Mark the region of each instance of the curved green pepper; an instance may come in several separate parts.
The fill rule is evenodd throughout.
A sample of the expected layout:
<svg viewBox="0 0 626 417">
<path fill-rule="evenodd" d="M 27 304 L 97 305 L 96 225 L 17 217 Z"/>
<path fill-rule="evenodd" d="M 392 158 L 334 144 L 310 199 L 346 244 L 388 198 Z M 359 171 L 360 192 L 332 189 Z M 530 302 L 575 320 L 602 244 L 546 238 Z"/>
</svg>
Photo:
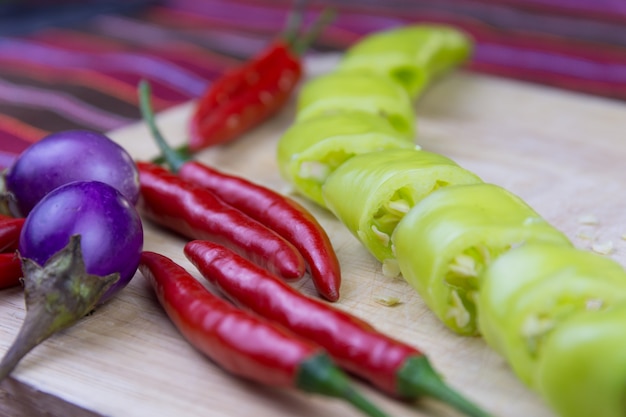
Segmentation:
<svg viewBox="0 0 626 417">
<path fill-rule="evenodd" d="M 567 237 L 549 224 L 519 197 L 496 185 L 485 183 L 466 185 L 458 185 L 441 188 L 431 194 L 410 210 L 398 224 L 392 238 L 400 270 L 405 279 L 414 287 L 437 316 L 451 329 L 460 334 L 477 335 L 476 314 L 476 299 L 480 284 L 479 279 L 485 268 L 495 258 L 513 247 L 532 241 L 545 241 L 565 245 L 571 245 Z"/>
<path fill-rule="evenodd" d="M 413 149 L 417 146 L 409 139 L 394 130 L 386 120 L 364 112 L 342 112 L 301 121 L 292 125 L 279 140 L 277 150 L 277 158 L 281 175 L 292 184 L 302 194 L 321 206 L 325 207 L 321 189 L 327 178 L 336 168 L 355 155 L 392 148 L 402 148 Z"/>
<path fill-rule="evenodd" d="M 563 323 L 550 334 L 545 343 L 538 367 L 538 390 L 554 410 L 563 417 L 587 417 L 591 416 L 614 417 L 623 417 L 626 413 L 626 303 L 621 303 L 603 310 L 580 313 Z"/>
<path fill-rule="evenodd" d="M 548 335 L 570 316 L 581 311 L 603 309 L 620 301 L 626 301 L 626 273 L 621 265 L 615 261 L 597 254 L 567 246 L 538 243 L 529 243 L 502 255 L 489 266 L 483 275 L 478 303 L 478 322 L 480 331 L 487 343 L 506 358 L 520 379 L 531 387 L 535 387 L 537 363 Z"/>
<path fill-rule="evenodd" d="M 355 111 L 362 111 L 385 118 L 398 132 L 407 137 L 413 139 L 415 135 L 415 116 L 413 106 L 409 95 L 398 85 L 386 77 L 374 74 L 359 74 L 332 72 L 307 81 L 303 86 L 298 96 L 296 122 L 323 115 L 328 115 L 349 110 Z"/>
<path fill-rule="evenodd" d="M 370 72 L 385 76 L 393 80 L 403 87 L 413 99 L 417 97 L 430 82 L 435 77 L 467 60 L 472 53 L 473 43 L 469 36 L 455 28 L 443 25 L 425 24 L 419 24 L 374 33 L 362 39 L 347 50 L 338 67 L 338 72 Z"/>
<path fill-rule="evenodd" d="M 425 151 L 408 149 L 389 149 L 383 151 L 358 155 L 345 162 L 330 175 L 322 188 L 323 195 L 326 205 L 378 260 L 383 262 L 384 270 L 393 276 L 395 260 L 390 237 L 399 221 L 412 207 L 435 189 L 453 184 L 464 184 L 481 182 L 480 178 L 459 166 L 452 160 L 441 155 Z"/>
</svg>

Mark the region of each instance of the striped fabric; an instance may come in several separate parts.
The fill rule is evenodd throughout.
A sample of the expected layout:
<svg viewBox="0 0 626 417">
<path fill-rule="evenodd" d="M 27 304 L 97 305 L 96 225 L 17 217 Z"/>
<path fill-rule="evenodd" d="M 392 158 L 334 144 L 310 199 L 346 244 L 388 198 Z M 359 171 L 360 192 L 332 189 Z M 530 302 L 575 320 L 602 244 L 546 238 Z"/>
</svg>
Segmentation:
<svg viewBox="0 0 626 417">
<path fill-rule="evenodd" d="M 293 0 L 174 0 L 158 2 L 142 1 L 56 1 L 53 8 L 45 1 L 13 1 L 0 5 L 0 168 L 8 166 L 22 150 L 48 133 L 65 129 L 84 128 L 105 132 L 140 119 L 135 88 L 139 80 L 145 78 L 152 82 L 156 110 L 160 110 L 196 98 L 221 74 L 264 47 L 280 31 Z M 435 22 L 455 25 L 473 36 L 477 44 L 474 56 L 466 66 L 468 70 L 543 84 L 618 100 L 626 100 L 626 0 L 360 0 L 312 1 L 308 5 L 305 22 L 311 22 L 323 7 L 332 6 L 338 11 L 338 16 L 312 47 L 311 52 L 341 51 L 368 33 L 410 23 Z"/>
</svg>

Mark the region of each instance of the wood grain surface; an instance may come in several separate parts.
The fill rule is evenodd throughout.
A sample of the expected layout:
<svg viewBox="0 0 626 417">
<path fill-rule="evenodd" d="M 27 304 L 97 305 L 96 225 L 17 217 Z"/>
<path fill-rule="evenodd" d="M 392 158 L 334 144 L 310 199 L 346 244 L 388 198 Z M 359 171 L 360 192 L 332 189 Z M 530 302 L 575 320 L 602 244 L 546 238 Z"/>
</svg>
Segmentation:
<svg viewBox="0 0 626 417">
<path fill-rule="evenodd" d="M 543 216 L 573 239 L 577 246 L 591 249 L 593 243 L 613 242 L 614 251 L 609 255 L 626 266 L 626 203 L 624 196 L 626 149 L 626 107 L 623 103 L 458 71 L 435 83 L 415 105 L 419 133 L 416 140 L 424 149 L 444 154 L 489 182 L 496 183 L 521 196 Z M 266 388 L 230 376 L 187 344 L 168 320 L 143 277 L 138 273 L 128 287 L 116 298 L 73 327 L 47 340 L 28 355 L 9 378 L 0 385 L 0 416 L 37 416 L 184 417 L 207 416 L 216 417 L 357 416 L 361 414 L 340 401 L 291 391 Z M 336 305 L 374 324 L 377 328 L 424 350 L 449 384 L 497 416 L 516 417 L 555 417 L 540 398 L 517 380 L 504 361 L 480 339 L 456 336 L 442 326 L 406 282 L 384 277 L 378 264 L 331 214 L 296 196 L 315 215 L 328 232 L 343 267 L 342 299 Z M 279 176 L 274 151 L 280 135 L 294 119 L 294 102 L 269 122 L 234 143 L 199 153 L 198 159 L 283 192 L 291 192 L 287 183 Z M 412 405 L 393 400 L 357 381 L 358 387 L 376 404 L 393 416 L 459 416 L 457 412 L 430 399 Z M 0 354 L 8 349 L 25 315 L 21 288 L 14 288 L 0 293 Z M 181 252 L 185 240 L 145 222 L 145 249 L 165 254 L 188 268 L 195 276 L 200 277 Z M 158 154 L 145 126 L 138 124 L 110 134 L 137 159 L 148 159 Z M 185 142 L 185 126 L 192 103 L 159 114 L 159 125 L 172 145 Z M 334 67 L 337 56 L 317 56 L 307 62 L 311 77 Z M 315 292 L 307 276 L 294 285 L 313 297 Z M 394 296 L 402 302 L 392 307 L 381 305 L 376 299 Z M 596 225 L 583 224 L 582 218 L 592 215 L 599 220 Z"/>
</svg>

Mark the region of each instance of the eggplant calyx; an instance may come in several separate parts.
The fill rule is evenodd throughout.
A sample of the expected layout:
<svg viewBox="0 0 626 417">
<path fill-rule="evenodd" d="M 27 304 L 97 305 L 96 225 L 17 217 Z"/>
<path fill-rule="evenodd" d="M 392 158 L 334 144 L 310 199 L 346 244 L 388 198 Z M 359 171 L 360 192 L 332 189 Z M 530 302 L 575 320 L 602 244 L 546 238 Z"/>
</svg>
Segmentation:
<svg viewBox="0 0 626 417">
<path fill-rule="evenodd" d="M 51 257 L 43 267 L 29 258 L 21 258 L 26 312 L 24 320 L 16 338 L 0 363 L 0 382 L 9 375 L 25 355 L 51 335 L 74 324 L 93 310 L 102 296 L 119 278 L 119 273 L 102 276 L 87 274 L 80 244 L 80 235 L 75 235 L 70 238 L 68 245 Z"/>
</svg>

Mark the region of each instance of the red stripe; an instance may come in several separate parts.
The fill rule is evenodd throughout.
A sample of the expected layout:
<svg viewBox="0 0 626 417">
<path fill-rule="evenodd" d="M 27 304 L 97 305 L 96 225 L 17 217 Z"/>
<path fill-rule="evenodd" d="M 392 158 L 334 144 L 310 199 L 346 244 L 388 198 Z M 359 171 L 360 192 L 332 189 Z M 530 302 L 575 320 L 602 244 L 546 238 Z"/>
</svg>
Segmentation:
<svg viewBox="0 0 626 417">
<path fill-rule="evenodd" d="M 114 77 L 105 73 L 82 69 L 70 68 L 72 67 L 63 68 L 51 67 L 29 62 L 12 61 L 8 62 L 1 60 L 2 64 L 1 72 L 6 73 L 14 73 L 18 75 L 27 75 L 32 78 L 47 82 L 51 84 L 61 81 L 83 86 L 103 93 L 132 104 L 138 103 L 137 88 L 136 84 L 122 81 L 119 77 Z M 161 98 L 158 89 L 153 94 L 153 101 L 155 109 L 160 110 L 171 107 L 181 101 Z"/>
<path fill-rule="evenodd" d="M 34 143 L 50 133 L 51 132 L 46 131 L 24 123 L 17 119 L 0 113 L 0 130 L 7 134 L 9 134 L 15 139 L 27 144 Z M 25 147 L 22 144 L 12 150 L 21 150 Z M 8 142 L 3 142 L 3 146 L 4 150 L 9 150 L 5 144 L 11 143 L 7 141 Z"/>
</svg>

